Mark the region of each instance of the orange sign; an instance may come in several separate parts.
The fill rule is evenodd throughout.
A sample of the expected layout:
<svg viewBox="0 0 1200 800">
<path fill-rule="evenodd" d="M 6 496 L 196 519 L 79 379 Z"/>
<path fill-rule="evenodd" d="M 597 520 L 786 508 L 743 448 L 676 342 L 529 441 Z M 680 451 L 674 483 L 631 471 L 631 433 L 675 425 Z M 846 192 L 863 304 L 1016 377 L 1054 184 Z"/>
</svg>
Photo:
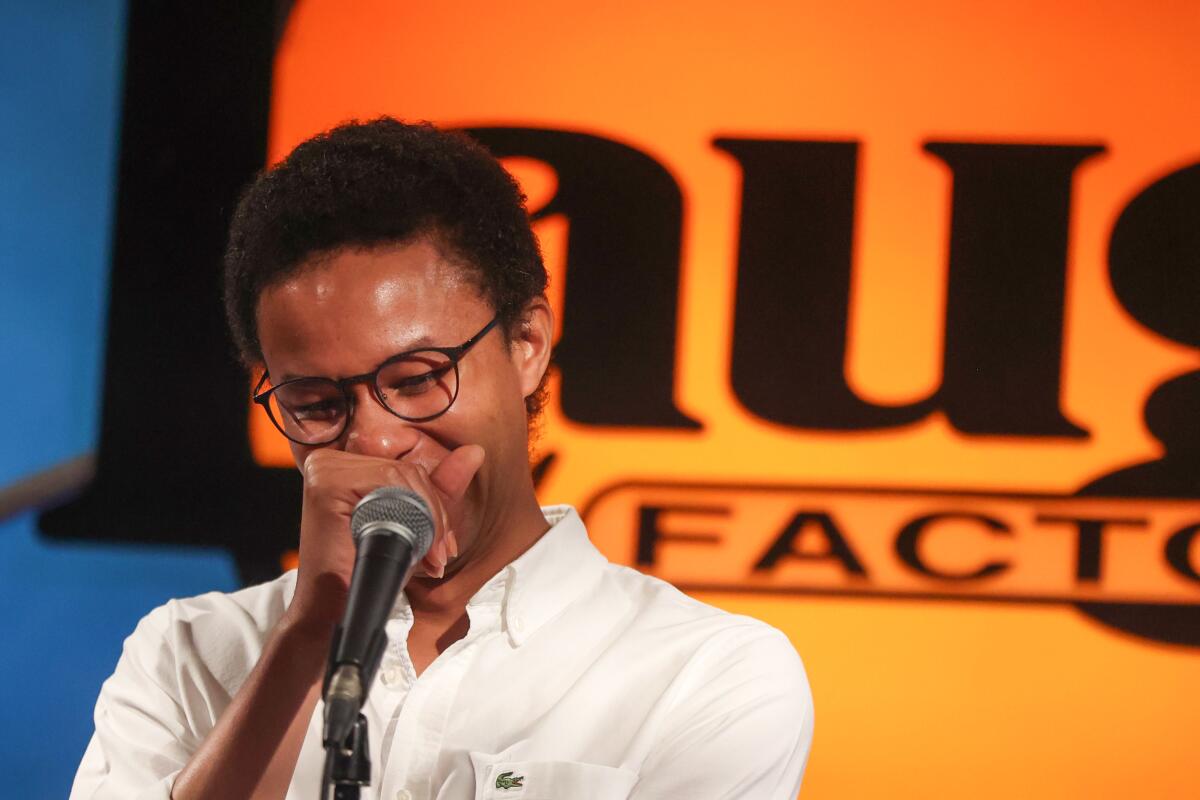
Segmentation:
<svg viewBox="0 0 1200 800">
<path fill-rule="evenodd" d="M 269 154 L 278 160 L 300 141 L 343 120 L 387 114 L 472 129 L 522 180 L 548 264 L 560 323 L 559 362 L 540 446 L 541 496 L 581 507 L 596 543 L 613 559 L 645 568 L 720 606 L 761 617 L 787 632 L 806 661 L 815 694 L 818 727 L 804 797 L 1184 797 L 1193 794 L 1200 660 L 1200 460 L 1196 455 L 1200 329 L 1200 106 L 1190 99 L 1192 77 L 1200 72 L 1200 14 L 1192 4 L 909 4 L 407 4 L 306 0 L 292 12 L 277 59 Z M 287 450 L 262 417 L 252 414 L 253 449 L 261 464 L 289 464 Z"/>
</svg>

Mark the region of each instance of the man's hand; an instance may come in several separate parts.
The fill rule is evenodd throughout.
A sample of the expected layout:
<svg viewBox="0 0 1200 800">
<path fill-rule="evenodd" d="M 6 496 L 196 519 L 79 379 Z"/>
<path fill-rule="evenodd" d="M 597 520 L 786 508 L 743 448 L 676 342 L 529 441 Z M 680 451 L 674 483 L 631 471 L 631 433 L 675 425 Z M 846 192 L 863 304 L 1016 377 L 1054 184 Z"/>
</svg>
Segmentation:
<svg viewBox="0 0 1200 800">
<path fill-rule="evenodd" d="M 385 485 L 410 489 L 420 495 L 429 506 L 435 526 L 435 539 L 419 570 L 440 578 L 449 559 L 459 554 L 455 529 L 463 523 L 462 502 L 469 484 L 485 459 L 482 447 L 467 444 L 447 453 L 431 471 L 422 464 L 373 457 L 331 449 L 318 449 L 310 453 L 303 466 L 304 486 L 297 587 L 288 613 L 299 623 L 331 631 L 343 614 L 356 551 L 350 532 L 350 517 L 357 503 L 370 492 Z"/>
</svg>

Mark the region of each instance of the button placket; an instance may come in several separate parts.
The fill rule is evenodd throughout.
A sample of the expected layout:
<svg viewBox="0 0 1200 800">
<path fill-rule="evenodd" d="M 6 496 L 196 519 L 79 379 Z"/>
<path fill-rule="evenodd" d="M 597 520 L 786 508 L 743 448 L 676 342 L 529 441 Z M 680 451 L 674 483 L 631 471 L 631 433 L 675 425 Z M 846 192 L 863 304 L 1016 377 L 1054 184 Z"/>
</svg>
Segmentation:
<svg viewBox="0 0 1200 800">
<path fill-rule="evenodd" d="M 390 689 L 398 688 L 404 684 L 405 674 L 402 666 L 393 664 L 385 667 L 380 674 L 380 679 L 385 686 Z"/>
<path fill-rule="evenodd" d="M 397 773 L 398 781 L 407 785 L 391 794 L 392 786 L 380 786 L 384 791 L 382 797 L 399 797 L 405 791 L 412 800 L 424 800 L 437 792 L 431 782 L 449 722 L 449 713 L 460 688 L 462 679 L 482 642 L 499 631 L 499 604 L 470 604 L 467 609 L 470 625 L 467 637 L 453 644 L 432 663 L 419 678 L 412 679 L 407 694 L 397 710 L 396 725 L 381 739 L 381 746 L 390 752 L 383 758 L 390 763 L 405 765 Z"/>
<path fill-rule="evenodd" d="M 397 689 L 411 686 L 417 679 L 408 650 L 407 639 L 414 623 L 411 608 L 406 605 L 397 612 L 387 624 L 386 629 L 388 643 L 379 676 L 380 682 L 389 689 Z"/>
</svg>

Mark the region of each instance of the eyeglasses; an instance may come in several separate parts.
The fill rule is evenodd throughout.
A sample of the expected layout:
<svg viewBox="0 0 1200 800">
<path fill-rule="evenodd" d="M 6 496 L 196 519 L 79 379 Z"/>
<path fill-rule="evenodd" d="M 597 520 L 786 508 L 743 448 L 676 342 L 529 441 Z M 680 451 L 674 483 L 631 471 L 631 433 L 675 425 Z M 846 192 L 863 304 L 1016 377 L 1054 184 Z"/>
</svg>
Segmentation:
<svg viewBox="0 0 1200 800">
<path fill-rule="evenodd" d="M 355 383 L 368 383 L 381 405 L 394 415 L 409 422 L 426 422 L 444 414 L 455 401 L 459 388 L 459 362 L 500 321 L 497 315 L 476 334 L 458 347 L 417 349 L 394 355 L 371 372 L 340 379 L 306 377 L 289 380 L 262 392 L 269 375 L 265 374 L 255 387 L 253 401 L 264 408 L 276 428 L 291 441 L 305 445 L 329 444 L 339 438 L 351 417 L 354 403 L 349 389 Z"/>
</svg>

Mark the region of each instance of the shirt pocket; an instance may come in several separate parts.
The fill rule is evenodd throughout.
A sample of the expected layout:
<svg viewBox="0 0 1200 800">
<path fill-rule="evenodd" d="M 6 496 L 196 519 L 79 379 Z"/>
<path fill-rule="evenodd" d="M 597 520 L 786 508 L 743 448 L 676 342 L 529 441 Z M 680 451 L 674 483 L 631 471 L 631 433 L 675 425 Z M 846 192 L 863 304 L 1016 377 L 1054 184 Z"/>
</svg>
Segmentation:
<svg viewBox="0 0 1200 800">
<path fill-rule="evenodd" d="M 637 781 L 637 773 L 626 769 L 573 761 L 521 761 L 499 760 L 494 755 L 471 752 L 476 780 L 475 800 L 626 800 Z"/>
</svg>

